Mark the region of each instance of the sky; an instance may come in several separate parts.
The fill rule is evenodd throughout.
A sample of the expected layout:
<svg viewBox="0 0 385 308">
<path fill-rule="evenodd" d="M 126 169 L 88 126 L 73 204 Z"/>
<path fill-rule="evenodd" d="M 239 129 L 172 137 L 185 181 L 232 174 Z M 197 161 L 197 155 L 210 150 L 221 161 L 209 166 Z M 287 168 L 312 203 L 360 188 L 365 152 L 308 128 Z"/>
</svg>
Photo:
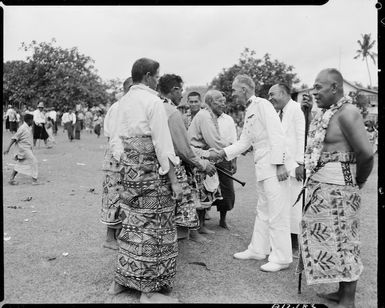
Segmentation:
<svg viewBox="0 0 385 308">
<path fill-rule="evenodd" d="M 1 5 L 4 10 L 4 61 L 26 59 L 27 54 L 20 49 L 21 42 L 48 41 L 55 37 L 58 46 L 66 48 L 77 47 L 80 52 L 94 59 L 98 73 L 104 80 L 118 78 L 122 80 L 130 76 L 132 64 L 139 58 L 144 57 L 152 58 L 160 63 L 160 74 L 173 73 L 181 76 L 187 86 L 207 85 L 225 68 L 230 67 L 238 62 L 239 56 L 245 47 L 255 51 L 258 58 L 269 52 L 272 59 L 276 59 L 294 67 L 301 84 L 312 85 L 318 72 L 325 68 L 334 67 L 340 70 L 346 80 L 360 82 L 365 86 L 370 84 L 365 61 L 353 59 L 359 46 L 356 40 L 361 39 L 361 34 L 369 33 L 377 41 L 377 12 L 375 0 L 330 0 L 327 4 L 320 6 L 113 6 L 7 6 Z M 369 67 L 373 86 L 378 84 L 377 67 L 369 58 Z M 376 43 L 373 51 L 378 52 Z"/>
</svg>

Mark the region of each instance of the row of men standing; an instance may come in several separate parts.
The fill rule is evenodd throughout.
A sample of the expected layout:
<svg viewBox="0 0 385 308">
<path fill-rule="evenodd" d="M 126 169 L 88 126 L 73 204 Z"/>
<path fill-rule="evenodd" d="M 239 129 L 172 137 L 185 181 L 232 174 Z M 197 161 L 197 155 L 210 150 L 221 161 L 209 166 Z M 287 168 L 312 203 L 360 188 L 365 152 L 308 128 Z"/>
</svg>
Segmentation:
<svg viewBox="0 0 385 308">
<path fill-rule="evenodd" d="M 273 86 L 269 93 L 271 102 L 254 96 L 255 85 L 248 76 L 238 75 L 233 84 L 233 96 L 247 107 L 244 128 L 239 141 L 236 141 L 235 121 L 223 113 L 225 98 L 221 92 L 209 89 L 204 98 L 204 108 L 192 108 L 192 119 L 187 131 L 186 123 L 177 109 L 182 97 L 182 79 L 176 75 L 165 75 L 159 79 L 159 93 L 155 92 L 158 84 L 159 64 L 149 59 L 140 59 L 133 65 L 132 74 L 134 84 L 123 98 L 111 107 L 106 116 L 107 122 L 110 116 L 115 125 L 105 125 L 105 130 L 110 138 L 104 168 L 107 172 L 103 185 L 104 189 L 102 221 L 108 225 L 107 242 L 112 242 L 117 234 L 119 243 L 118 264 L 114 282 L 110 289 L 110 293 L 118 293 L 129 287 L 142 291 L 141 302 L 171 300 L 158 292 L 172 287 L 172 278 L 175 274 L 175 260 L 177 252 L 175 228 L 163 223 L 173 220 L 172 204 L 176 202 L 166 198 L 160 205 L 150 196 L 160 194 L 164 197 L 172 192 L 177 201 L 175 222 L 180 226 L 185 227 L 196 241 L 205 241 L 199 235 L 212 233 L 204 225 L 205 210 L 216 203 L 221 214 L 220 225 L 227 229 L 226 214 L 234 206 L 234 193 L 233 184 L 224 174 L 220 182 L 212 162 L 234 174 L 236 168 L 235 158 L 253 146 L 256 169 L 258 202 L 257 216 L 251 242 L 247 251 L 233 255 L 238 259 L 264 259 L 269 254 L 268 263 L 261 266 L 262 270 L 272 272 L 287 268 L 292 261 L 292 251 L 290 233 L 290 205 L 293 198 L 288 197 L 294 189 L 297 194 L 301 186 L 303 170 L 303 156 L 305 121 L 300 106 L 290 99 L 290 90 L 284 85 Z M 299 204 L 294 214 L 292 233 L 298 233 L 301 209 Z M 165 188 L 152 191 L 154 183 L 171 183 L 167 193 Z M 156 259 L 156 248 L 150 244 L 153 240 L 158 243 L 157 249 L 169 252 Z M 194 206 L 194 190 L 198 193 L 200 207 Z M 200 100 L 198 93 L 189 94 L 189 101 Z M 143 259 L 143 250 L 147 243 L 149 255 Z M 186 176 L 186 168 L 194 167 L 190 177 Z M 281 124 L 275 106 L 285 120 Z M 151 224 L 160 229 L 153 235 Z M 186 205 L 192 203 L 193 207 L 178 207 L 178 203 Z M 147 274 L 154 271 L 155 264 L 158 272 L 153 276 Z M 180 159 L 185 163 L 181 171 L 179 163 Z M 144 233 L 148 238 L 148 243 L 142 241 Z M 136 245 L 140 245 L 142 253 L 137 251 Z M 150 163 L 149 155 L 154 161 L 155 166 Z M 226 161 L 222 156 L 221 151 L 227 155 Z M 161 241 L 165 247 L 158 248 Z M 139 224 L 146 220 L 146 226 Z M 150 218 L 149 212 L 156 216 Z M 135 236 L 139 240 L 133 243 Z M 198 219 L 194 215 L 197 211 Z"/>
</svg>

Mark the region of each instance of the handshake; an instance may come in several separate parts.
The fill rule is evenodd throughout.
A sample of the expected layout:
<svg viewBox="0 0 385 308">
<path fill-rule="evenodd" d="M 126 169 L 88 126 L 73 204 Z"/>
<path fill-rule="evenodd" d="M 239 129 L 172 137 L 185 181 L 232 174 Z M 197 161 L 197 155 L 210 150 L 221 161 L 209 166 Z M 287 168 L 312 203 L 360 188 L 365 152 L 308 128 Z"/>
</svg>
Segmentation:
<svg viewBox="0 0 385 308">
<path fill-rule="evenodd" d="M 221 161 L 225 158 L 226 155 L 223 149 L 219 150 L 217 149 L 211 148 L 207 151 L 209 151 L 209 155 L 208 159 L 213 162 L 216 163 L 220 162 Z"/>
</svg>

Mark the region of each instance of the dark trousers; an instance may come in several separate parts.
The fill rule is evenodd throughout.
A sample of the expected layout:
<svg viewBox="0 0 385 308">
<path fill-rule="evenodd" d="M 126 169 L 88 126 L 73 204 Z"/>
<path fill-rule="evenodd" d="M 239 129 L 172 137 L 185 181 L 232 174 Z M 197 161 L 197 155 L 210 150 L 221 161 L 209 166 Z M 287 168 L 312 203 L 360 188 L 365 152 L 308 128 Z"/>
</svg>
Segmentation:
<svg viewBox="0 0 385 308">
<path fill-rule="evenodd" d="M 68 138 L 71 142 L 74 138 L 73 133 L 73 127 L 72 122 L 68 122 L 64 124 L 64 126 L 67 131 Z"/>
<path fill-rule="evenodd" d="M 233 180 L 226 176 L 222 173 L 218 171 L 218 176 L 220 184 L 221 193 L 222 193 L 223 200 L 217 200 L 213 202 L 213 205 L 217 206 L 217 211 L 229 211 L 233 209 L 235 201 L 234 185 Z M 224 161 L 217 164 L 218 167 L 229 170 L 231 169 L 231 162 L 229 161 Z"/>
</svg>

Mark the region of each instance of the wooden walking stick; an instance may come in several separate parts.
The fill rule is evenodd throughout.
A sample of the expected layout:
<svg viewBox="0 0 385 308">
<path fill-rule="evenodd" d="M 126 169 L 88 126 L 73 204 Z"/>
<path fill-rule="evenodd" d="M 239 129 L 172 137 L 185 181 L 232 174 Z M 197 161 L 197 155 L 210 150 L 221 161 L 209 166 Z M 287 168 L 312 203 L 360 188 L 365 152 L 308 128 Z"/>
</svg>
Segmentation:
<svg viewBox="0 0 385 308">
<path fill-rule="evenodd" d="M 306 151 L 307 141 L 308 132 L 309 126 L 309 119 L 308 119 L 310 111 L 311 111 L 309 107 L 307 106 L 303 106 L 303 110 L 305 118 L 305 134 L 304 147 L 304 151 Z M 301 294 L 302 270 L 299 274 L 298 287 L 298 294 Z M 307 190 L 303 189 L 302 194 L 302 212 L 305 206 L 305 199 L 306 191 Z M 303 185 L 306 181 L 306 168 L 304 168 L 303 171 Z"/>
</svg>

